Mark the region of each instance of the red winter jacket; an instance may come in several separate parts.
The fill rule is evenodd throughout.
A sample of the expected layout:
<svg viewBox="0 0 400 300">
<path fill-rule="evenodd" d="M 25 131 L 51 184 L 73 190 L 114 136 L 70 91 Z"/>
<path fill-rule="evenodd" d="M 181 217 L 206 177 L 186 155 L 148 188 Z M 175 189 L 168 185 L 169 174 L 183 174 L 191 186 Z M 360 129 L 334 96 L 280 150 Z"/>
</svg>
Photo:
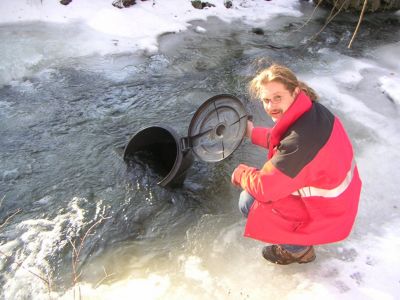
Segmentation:
<svg viewBox="0 0 400 300">
<path fill-rule="evenodd" d="M 305 93 L 301 92 L 286 112 L 273 128 L 254 128 L 252 135 L 252 142 L 268 149 L 268 160 L 260 170 L 240 164 L 235 170 L 233 176 L 235 181 L 256 199 L 249 213 L 245 231 L 245 236 L 270 243 L 281 244 L 311 245 L 329 243 L 344 239 L 349 235 L 356 217 L 361 188 L 361 182 L 355 162 L 351 143 L 339 119 L 320 103 L 311 101 Z"/>
</svg>

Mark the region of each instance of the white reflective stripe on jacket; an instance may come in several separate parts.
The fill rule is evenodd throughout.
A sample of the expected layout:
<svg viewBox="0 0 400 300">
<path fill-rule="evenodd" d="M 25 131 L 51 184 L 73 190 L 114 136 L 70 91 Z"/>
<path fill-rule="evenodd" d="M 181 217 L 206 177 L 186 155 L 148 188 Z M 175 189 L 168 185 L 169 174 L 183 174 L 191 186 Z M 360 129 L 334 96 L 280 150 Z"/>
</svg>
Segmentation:
<svg viewBox="0 0 400 300">
<path fill-rule="evenodd" d="M 293 193 L 292 194 L 292 195 L 299 196 L 303 198 L 317 196 L 328 198 L 332 198 L 337 197 L 341 194 L 347 189 L 351 182 L 353 178 L 355 163 L 354 159 L 353 159 L 350 170 L 347 172 L 346 176 L 342 182 L 336 187 L 332 189 L 323 189 L 310 186 L 308 187 L 304 187 Z"/>
</svg>

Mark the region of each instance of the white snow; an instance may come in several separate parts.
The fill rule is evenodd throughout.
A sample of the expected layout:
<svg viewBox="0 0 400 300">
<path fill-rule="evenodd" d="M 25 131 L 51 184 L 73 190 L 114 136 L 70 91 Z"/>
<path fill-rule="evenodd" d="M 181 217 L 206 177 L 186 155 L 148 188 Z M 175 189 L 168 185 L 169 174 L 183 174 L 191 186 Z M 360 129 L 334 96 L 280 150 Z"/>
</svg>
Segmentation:
<svg viewBox="0 0 400 300">
<path fill-rule="evenodd" d="M 383 91 L 395 102 L 399 105 L 400 105 L 400 74 L 391 73 L 390 76 L 384 76 L 378 79 L 380 80 L 381 86 L 382 91 Z"/>
<path fill-rule="evenodd" d="M 280 14 L 285 15 L 298 16 L 302 14 L 296 9 L 298 4 L 297 0 L 277 1 L 272 1 L 266 4 L 264 0 L 240 0 L 233 8 L 227 9 L 223 4 L 223 0 L 210 0 L 216 7 L 199 10 L 194 8 L 189 0 L 162 1 L 158 0 L 139 1 L 134 5 L 128 8 L 119 9 L 111 5 L 112 0 L 75 0 L 65 7 L 55 0 L 16 0 L 14 1 L 0 1 L 0 24 L 6 25 L 15 22 L 27 22 L 40 21 L 50 25 L 56 32 L 51 34 L 45 29 L 38 34 L 32 34 L 27 26 L 26 33 L 17 37 L 7 44 L 0 43 L 0 85 L 31 74 L 35 67 L 49 61 L 59 60 L 68 57 L 75 57 L 96 54 L 104 55 L 108 54 L 140 51 L 149 55 L 155 54 L 158 50 L 157 35 L 168 32 L 179 32 L 192 26 L 188 21 L 199 20 L 205 20 L 211 16 L 216 16 L 228 22 L 235 19 L 240 19 L 244 22 L 257 23 Z M 62 25 L 68 22 L 79 25 L 68 30 Z M 203 28 L 196 28 L 199 33 L 203 32 Z M 46 41 L 43 49 L 42 41 Z"/>
<path fill-rule="evenodd" d="M 205 20 L 208 16 L 216 16 L 226 21 L 240 18 L 248 22 L 254 22 L 264 20 L 278 14 L 300 16 L 299 12 L 295 9 L 298 4 L 296 0 L 278 1 L 272 1 L 266 5 L 264 0 L 241 0 L 232 8 L 228 10 L 224 5 L 222 0 L 208 0 L 216 6 L 201 10 L 193 8 L 190 1 L 175 0 L 171 1 L 150 0 L 146 1 L 137 1 L 137 4 L 128 8 L 118 9 L 111 5 L 112 0 L 102 0 L 90 1 L 74 0 L 68 6 L 60 5 L 58 1 L 42 0 L 18 0 L 14 1 L 0 1 L 0 23 L 10 23 L 18 21 L 38 21 L 64 23 L 73 21 L 78 22 L 83 22 L 91 28 L 97 31 L 115 37 L 128 39 L 129 43 L 122 49 L 106 49 L 109 51 L 147 49 L 155 52 L 157 47 L 156 38 L 159 34 L 167 32 L 178 32 L 190 26 L 189 21 L 199 19 Z"/>
</svg>

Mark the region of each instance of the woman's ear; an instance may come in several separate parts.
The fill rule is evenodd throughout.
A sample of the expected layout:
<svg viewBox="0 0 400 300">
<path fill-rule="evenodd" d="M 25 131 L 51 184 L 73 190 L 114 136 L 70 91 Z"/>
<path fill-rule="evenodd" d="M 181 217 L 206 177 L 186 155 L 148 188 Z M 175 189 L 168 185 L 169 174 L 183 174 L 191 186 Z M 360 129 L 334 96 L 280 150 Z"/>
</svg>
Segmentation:
<svg viewBox="0 0 400 300">
<path fill-rule="evenodd" d="M 294 91 L 294 97 L 296 98 L 299 94 L 301 91 L 302 90 L 298 87 L 296 87 Z"/>
</svg>

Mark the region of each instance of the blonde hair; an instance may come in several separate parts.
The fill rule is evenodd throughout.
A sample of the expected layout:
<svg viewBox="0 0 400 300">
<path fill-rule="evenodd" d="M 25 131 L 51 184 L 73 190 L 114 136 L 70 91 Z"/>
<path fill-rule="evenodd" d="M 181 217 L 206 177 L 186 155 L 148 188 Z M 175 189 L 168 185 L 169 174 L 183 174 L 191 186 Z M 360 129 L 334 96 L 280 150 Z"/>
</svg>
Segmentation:
<svg viewBox="0 0 400 300">
<path fill-rule="evenodd" d="M 261 87 L 269 82 L 273 81 L 282 83 L 289 92 L 293 93 L 296 87 L 298 87 L 308 95 L 312 101 L 317 101 L 318 97 L 316 93 L 313 89 L 303 82 L 298 80 L 295 74 L 288 68 L 284 66 L 276 64 L 272 64 L 271 66 L 267 68 L 262 71 L 252 79 L 249 85 L 249 91 L 251 96 L 258 99 L 260 98 Z"/>
</svg>

